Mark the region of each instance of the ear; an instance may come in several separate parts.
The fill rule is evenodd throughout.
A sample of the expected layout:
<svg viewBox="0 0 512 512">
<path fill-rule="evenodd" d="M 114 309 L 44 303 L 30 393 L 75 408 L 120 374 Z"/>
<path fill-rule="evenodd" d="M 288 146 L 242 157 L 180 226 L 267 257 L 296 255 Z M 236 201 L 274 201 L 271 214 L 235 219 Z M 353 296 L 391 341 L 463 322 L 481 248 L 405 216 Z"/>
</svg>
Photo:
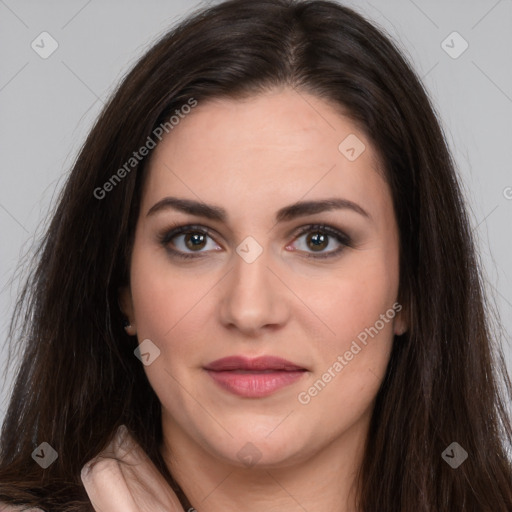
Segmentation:
<svg viewBox="0 0 512 512">
<path fill-rule="evenodd" d="M 127 318 L 131 323 L 134 318 L 133 311 L 133 304 L 130 287 L 129 286 L 126 286 L 118 288 L 118 303 L 121 311 Z"/>
<path fill-rule="evenodd" d="M 405 333 L 409 328 L 407 319 L 409 315 L 408 314 L 407 308 L 402 306 L 395 316 L 394 325 L 394 334 L 399 336 Z"/>
<path fill-rule="evenodd" d="M 126 316 L 128 323 L 125 327 L 126 332 L 130 335 L 136 335 L 136 328 L 135 324 L 133 302 L 129 285 L 118 289 L 118 301 L 119 307 L 122 313 Z"/>
</svg>

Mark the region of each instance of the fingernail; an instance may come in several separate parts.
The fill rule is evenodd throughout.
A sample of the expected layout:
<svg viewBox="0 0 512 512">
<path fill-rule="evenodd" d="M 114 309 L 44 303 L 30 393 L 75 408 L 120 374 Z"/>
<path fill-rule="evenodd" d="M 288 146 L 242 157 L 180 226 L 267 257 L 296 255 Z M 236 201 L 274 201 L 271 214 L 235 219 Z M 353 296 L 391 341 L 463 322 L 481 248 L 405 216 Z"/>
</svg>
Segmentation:
<svg viewBox="0 0 512 512">
<path fill-rule="evenodd" d="M 128 428 L 124 424 L 118 427 L 116 433 L 115 442 L 119 450 L 127 451 L 130 447 L 129 438 L 130 440 Z"/>
<path fill-rule="evenodd" d="M 119 438 L 124 438 L 128 432 L 128 431 L 127 427 L 123 424 L 118 427 L 116 434 Z"/>
<path fill-rule="evenodd" d="M 89 463 L 87 463 L 82 467 L 81 472 L 81 478 L 82 480 L 86 479 L 89 475 L 91 468 L 91 464 Z"/>
</svg>

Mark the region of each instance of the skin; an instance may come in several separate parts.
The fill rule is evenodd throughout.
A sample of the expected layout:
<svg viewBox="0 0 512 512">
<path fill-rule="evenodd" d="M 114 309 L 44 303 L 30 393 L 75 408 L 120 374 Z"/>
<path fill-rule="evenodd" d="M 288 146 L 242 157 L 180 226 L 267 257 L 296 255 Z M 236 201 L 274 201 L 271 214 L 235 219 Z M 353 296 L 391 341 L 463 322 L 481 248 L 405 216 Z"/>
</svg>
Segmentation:
<svg viewBox="0 0 512 512">
<path fill-rule="evenodd" d="M 358 127 L 326 100 L 285 87 L 243 100 L 217 99 L 201 103 L 153 150 L 137 224 L 130 271 L 130 287 L 120 291 L 121 306 L 140 342 L 148 338 L 160 349 L 160 355 L 144 370 L 162 405 L 163 454 L 171 471 L 198 512 L 279 510 L 296 511 L 355 510 L 352 486 L 361 458 L 376 394 L 388 364 L 394 335 L 403 333 L 407 327 L 398 313 L 344 366 L 307 404 L 299 403 L 298 394 L 307 390 L 350 349 L 352 342 L 397 302 L 399 281 L 399 237 L 390 191 L 378 169 L 379 157 Z M 264 398 L 241 398 L 221 389 L 203 369 L 206 364 L 229 355 L 278 355 L 308 370 L 299 381 Z M 335 198 L 349 199 L 369 213 L 369 218 L 349 209 L 324 211 L 277 223 L 274 213 L 294 202 Z M 148 215 L 151 207 L 168 195 L 222 206 L 227 212 L 227 223 L 166 208 Z M 172 256 L 158 239 L 173 224 L 198 224 L 212 232 L 197 249 L 180 233 L 167 246 L 200 258 L 184 260 Z M 353 242 L 337 255 L 322 260 L 304 256 L 331 253 L 343 245 L 330 235 L 319 253 L 306 234 L 298 235 L 299 229 L 310 224 L 324 224 L 347 234 Z M 337 148 L 349 134 L 355 134 L 367 148 L 355 161 L 349 161 Z M 248 264 L 235 250 L 250 235 L 264 250 L 256 260 Z M 248 442 L 255 446 L 259 459 L 250 466 L 236 456 Z"/>
</svg>

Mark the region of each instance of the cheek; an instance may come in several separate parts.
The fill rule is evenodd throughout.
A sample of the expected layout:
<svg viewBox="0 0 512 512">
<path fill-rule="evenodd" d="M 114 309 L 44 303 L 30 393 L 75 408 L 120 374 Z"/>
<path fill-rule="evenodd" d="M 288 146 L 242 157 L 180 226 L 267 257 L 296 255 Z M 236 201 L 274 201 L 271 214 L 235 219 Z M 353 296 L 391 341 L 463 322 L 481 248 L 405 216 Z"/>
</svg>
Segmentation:
<svg viewBox="0 0 512 512">
<path fill-rule="evenodd" d="M 206 295 L 215 282 L 214 278 L 210 281 L 204 278 L 197 278 L 190 270 L 173 268 L 163 255 L 141 244 L 135 247 L 132 258 L 131 284 L 135 321 L 139 343 L 146 339 L 150 340 L 159 348 L 161 356 L 155 363 L 145 367 L 146 373 L 154 379 L 171 379 L 165 370 L 182 380 L 188 377 L 189 366 L 194 364 L 197 368 L 201 341 L 205 339 L 204 333 L 205 319 L 212 318 L 213 311 Z"/>
<path fill-rule="evenodd" d="M 182 272 L 170 271 L 171 267 L 160 255 L 157 256 L 145 247 L 134 248 L 132 263 L 131 287 L 137 336 L 140 343 L 147 338 L 159 348 L 159 356 L 150 364 L 143 367 L 151 386 L 166 409 L 178 414 L 186 410 L 188 405 L 187 396 L 183 389 L 191 390 L 194 386 L 191 364 L 197 360 L 199 332 L 200 326 L 204 324 L 198 317 L 201 313 L 201 298 L 207 289 L 202 285 L 197 287 L 197 281 L 190 277 L 185 278 Z M 195 282 L 196 286 L 190 286 Z"/>
<path fill-rule="evenodd" d="M 322 422 L 321 430 L 328 436 L 347 430 L 370 412 L 386 371 L 393 343 L 393 331 L 391 318 L 387 323 L 379 319 L 382 309 L 377 307 L 371 312 L 369 307 L 364 315 L 356 311 L 357 317 L 351 316 L 349 310 L 338 317 L 338 322 L 335 326 L 341 334 L 336 338 L 335 342 L 318 349 L 318 362 L 314 372 L 298 391 L 296 399 L 309 427 L 313 429 L 320 418 Z"/>
<path fill-rule="evenodd" d="M 315 294 L 310 293 L 308 302 L 323 321 L 326 327 L 315 342 L 319 361 L 312 376 L 302 390 L 305 394 L 299 402 L 304 405 L 309 402 L 320 415 L 322 407 L 329 411 L 322 413 L 327 415 L 346 414 L 348 410 L 356 417 L 368 407 L 377 392 L 387 367 L 394 338 L 394 320 L 400 308 L 396 301 L 398 289 L 398 265 L 394 253 L 388 258 L 379 253 L 370 258 L 368 253 L 354 255 L 350 262 L 346 261 L 343 271 L 337 274 L 336 278 L 317 286 Z"/>
<path fill-rule="evenodd" d="M 327 278 L 312 287 L 306 281 L 303 286 L 308 288 L 308 303 L 323 321 L 326 328 L 321 330 L 327 352 L 348 350 L 351 342 L 378 322 L 377 328 L 387 338 L 393 331 L 393 324 L 396 313 L 391 311 L 387 316 L 383 326 L 380 316 L 390 309 L 396 301 L 398 290 L 398 263 L 394 254 L 387 257 L 377 251 L 373 254 L 353 253 L 334 277 Z M 364 334 L 359 337 L 364 338 Z"/>
<path fill-rule="evenodd" d="M 171 337 L 176 325 L 184 320 L 186 324 L 187 314 L 204 293 L 204 284 L 187 276 L 186 271 L 175 270 L 160 249 L 153 249 L 147 241 L 141 241 L 134 246 L 131 264 L 131 289 L 138 336 L 163 341 Z"/>
</svg>

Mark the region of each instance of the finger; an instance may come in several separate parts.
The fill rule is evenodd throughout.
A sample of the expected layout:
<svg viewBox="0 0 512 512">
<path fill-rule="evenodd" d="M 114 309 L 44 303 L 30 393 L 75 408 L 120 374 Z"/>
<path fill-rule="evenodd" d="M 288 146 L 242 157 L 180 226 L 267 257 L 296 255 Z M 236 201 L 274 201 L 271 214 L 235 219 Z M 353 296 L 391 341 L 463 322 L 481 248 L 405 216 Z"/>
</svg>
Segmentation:
<svg viewBox="0 0 512 512">
<path fill-rule="evenodd" d="M 121 470 L 117 461 L 108 458 L 100 459 L 94 459 L 88 463 L 82 468 L 81 477 L 84 487 L 96 512 L 139 512 L 138 508 L 132 497 Z"/>
<path fill-rule="evenodd" d="M 183 508 L 178 498 L 159 470 L 155 466 L 147 454 L 126 429 L 120 429 L 113 443 L 114 454 L 121 460 L 120 468 L 124 475 L 136 503 L 145 511 L 147 506 L 148 512 L 183 512 Z"/>
<path fill-rule="evenodd" d="M 82 480 L 96 511 L 108 512 L 121 510 L 120 506 L 128 512 L 135 510 L 139 512 L 183 512 L 183 509 L 175 493 L 141 447 L 129 433 L 125 426 L 121 426 L 118 430 L 110 444 L 96 457 L 83 468 Z"/>
</svg>

